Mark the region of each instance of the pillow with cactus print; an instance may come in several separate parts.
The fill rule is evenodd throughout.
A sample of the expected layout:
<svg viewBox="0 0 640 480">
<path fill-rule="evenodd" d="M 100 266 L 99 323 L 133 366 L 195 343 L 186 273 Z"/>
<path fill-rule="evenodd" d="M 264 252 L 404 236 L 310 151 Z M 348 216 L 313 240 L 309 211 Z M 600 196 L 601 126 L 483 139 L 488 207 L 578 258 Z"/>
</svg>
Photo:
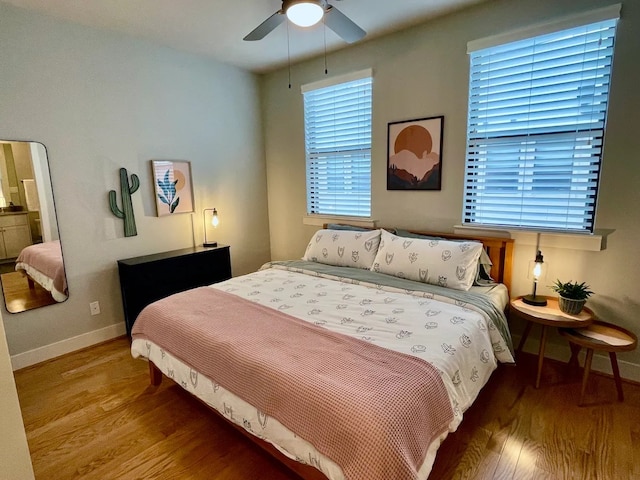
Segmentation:
<svg viewBox="0 0 640 480">
<path fill-rule="evenodd" d="M 472 285 L 476 276 L 479 257 L 483 248 L 482 243 L 470 241 L 462 242 L 434 239 L 429 240 L 425 239 L 403 238 L 383 230 L 381 236 L 380 244 L 371 270 L 378 272 L 425 283 L 432 284 L 454 289 L 467 291 Z"/>
<path fill-rule="evenodd" d="M 473 285 L 485 286 L 490 285 L 495 283 L 491 276 L 491 269 L 493 264 L 486 250 L 483 247 L 478 261 L 479 267 Z M 469 240 L 448 239 L 441 237 L 416 233 L 397 228 L 391 232 L 398 236 L 403 237 L 416 238 L 432 240 L 445 240 L 458 242 L 469 241 Z"/>
<path fill-rule="evenodd" d="M 309 261 L 337 266 L 343 266 L 366 269 L 370 269 L 377 252 L 380 239 L 380 230 L 358 231 L 321 229 L 314 234 L 309 243 L 302 259 Z"/>
</svg>

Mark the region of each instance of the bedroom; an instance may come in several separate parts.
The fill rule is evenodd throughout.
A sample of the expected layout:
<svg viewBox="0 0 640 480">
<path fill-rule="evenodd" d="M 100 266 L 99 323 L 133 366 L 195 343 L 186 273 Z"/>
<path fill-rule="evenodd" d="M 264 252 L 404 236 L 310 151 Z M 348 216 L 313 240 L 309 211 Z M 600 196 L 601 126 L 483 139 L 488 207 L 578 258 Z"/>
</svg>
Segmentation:
<svg viewBox="0 0 640 480">
<path fill-rule="evenodd" d="M 105 193 L 116 186 L 119 167 L 147 176 L 149 159 L 190 159 L 198 184 L 194 192 L 197 209 L 217 207 L 221 214 L 218 241 L 232 246 L 233 271 L 236 276 L 256 269 L 267 260 L 299 257 L 316 226 L 304 225 L 305 201 L 300 85 L 317 80 L 325 69 L 321 58 L 292 66 L 293 89 L 289 92 L 286 68 L 260 76 L 195 55 L 185 54 L 128 37 L 66 23 L 2 4 L 0 19 L 2 50 L 0 130 L 3 138 L 41 141 L 47 147 L 71 295 L 67 302 L 15 316 L 2 312 L 12 360 L 22 366 L 119 335 L 123 332 L 121 302 L 115 260 L 184 247 L 193 241 L 190 215 L 157 219 L 151 192 L 142 188 L 135 201 L 138 237 L 123 239 L 119 222 L 108 210 Z M 468 82 L 467 41 L 614 3 L 605 1 L 493 1 L 407 30 L 328 55 L 330 75 L 368 68 L 375 69 L 372 214 L 381 224 L 445 231 L 460 223 Z M 595 252 L 555 246 L 545 248 L 545 257 L 557 276 L 585 280 L 597 293 L 589 304 L 599 315 L 639 333 L 638 321 L 636 238 L 640 232 L 637 209 L 640 168 L 637 162 L 639 113 L 637 89 L 640 13 L 637 1 L 626 1 L 618 37 L 596 228 L 610 231 L 605 250 Z M 386 191 L 384 175 L 387 122 L 445 114 L 443 190 L 427 193 Z M 516 246 L 513 295 L 528 293 L 531 287 L 525 273 L 535 247 L 533 241 Z M 640 357 L 637 352 L 621 357 L 622 376 L 639 381 Z M 99 300 L 103 313 L 91 317 L 88 304 Z M 565 353 L 565 346 L 559 338 L 552 341 L 559 357 Z M 603 371 L 607 371 L 607 359 L 597 359 Z M 203 235 L 196 221 L 196 238 L 199 243 Z"/>
</svg>

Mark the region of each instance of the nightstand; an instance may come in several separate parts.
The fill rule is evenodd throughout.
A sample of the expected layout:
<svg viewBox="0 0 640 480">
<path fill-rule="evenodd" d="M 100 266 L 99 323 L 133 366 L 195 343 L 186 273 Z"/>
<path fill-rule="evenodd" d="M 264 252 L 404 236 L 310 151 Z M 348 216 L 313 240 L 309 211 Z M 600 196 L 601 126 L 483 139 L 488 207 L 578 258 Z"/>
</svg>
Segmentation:
<svg viewBox="0 0 640 480">
<path fill-rule="evenodd" d="M 592 361 L 594 350 L 608 352 L 618 394 L 618 401 L 624 401 L 621 378 L 617 361 L 616 352 L 631 351 L 637 347 L 638 340 L 635 334 L 621 327 L 601 321 L 595 321 L 589 327 L 576 329 L 561 329 L 559 333 L 569 341 L 572 350 L 572 354 L 569 364 L 578 364 L 578 355 L 582 346 L 587 349 L 579 405 L 583 406 L 585 392 Z"/>
<path fill-rule="evenodd" d="M 220 245 L 214 248 L 194 247 L 127 259 L 118 261 L 118 267 L 124 312 L 127 335 L 131 338 L 131 329 L 138 315 L 144 307 L 157 300 L 182 291 L 219 282 L 231 278 L 230 246 Z"/>
<path fill-rule="evenodd" d="M 518 297 L 510 302 L 510 314 L 521 318 L 527 322 L 523 335 L 517 349 L 517 353 L 521 353 L 523 347 L 534 324 L 540 324 L 542 328 L 538 358 L 538 366 L 535 387 L 539 388 L 540 382 L 547 336 L 548 327 L 567 328 L 581 328 L 586 327 L 592 324 L 594 320 L 593 312 L 589 309 L 585 308 L 577 315 L 571 315 L 561 312 L 558 306 L 558 302 L 556 297 L 545 297 L 547 300 L 547 305 L 542 307 L 529 305 L 522 301 L 522 297 Z"/>
</svg>

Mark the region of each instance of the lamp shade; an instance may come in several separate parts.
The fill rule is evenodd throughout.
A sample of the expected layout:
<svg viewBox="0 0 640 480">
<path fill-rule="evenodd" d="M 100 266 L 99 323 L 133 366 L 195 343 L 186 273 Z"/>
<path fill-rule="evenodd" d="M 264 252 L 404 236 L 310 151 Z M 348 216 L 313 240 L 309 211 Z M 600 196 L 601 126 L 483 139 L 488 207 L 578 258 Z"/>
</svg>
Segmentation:
<svg viewBox="0 0 640 480">
<path fill-rule="evenodd" d="M 535 259 L 529 262 L 529 268 L 527 273 L 527 277 L 534 280 L 540 280 L 545 278 L 547 274 L 547 264 L 548 263 L 544 262 L 543 256 L 540 250 L 538 250 Z"/>
<path fill-rule="evenodd" d="M 320 1 L 312 0 L 307 1 L 289 2 L 285 7 L 285 12 L 289 20 L 296 25 L 303 27 L 309 27 L 318 23 L 322 18 L 324 14 L 324 9 Z"/>
</svg>

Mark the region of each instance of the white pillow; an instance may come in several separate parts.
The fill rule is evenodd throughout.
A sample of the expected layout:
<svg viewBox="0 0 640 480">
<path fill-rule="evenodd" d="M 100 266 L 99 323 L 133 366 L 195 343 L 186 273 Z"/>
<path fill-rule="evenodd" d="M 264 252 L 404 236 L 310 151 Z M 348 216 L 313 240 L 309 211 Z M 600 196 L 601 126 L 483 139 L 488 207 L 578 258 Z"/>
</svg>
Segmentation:
<svg viewBox="0 0 640 480">
<path fill-rule="evenodd" d="M 360 231 L 321 229 L 315 233 L 310 242 L 302 259 L 314 262 L 338 266 L 345 266 L 357 268 L 370 269 L 377 252 L 380 239 L 380 230 Z"/>
<path fill-rule="evenodd" d="M 399 237 L 383 230 L 381 236 L 380 245 L 371 270 L 399 277 L 417 281 L 465 291 L 471 287 L 476 276 L 478 265 L 478 260 L 483 248 L 482 244 L 478 242 L 457 242 L 437 239 L 431 240 Z"/>
</svg>

